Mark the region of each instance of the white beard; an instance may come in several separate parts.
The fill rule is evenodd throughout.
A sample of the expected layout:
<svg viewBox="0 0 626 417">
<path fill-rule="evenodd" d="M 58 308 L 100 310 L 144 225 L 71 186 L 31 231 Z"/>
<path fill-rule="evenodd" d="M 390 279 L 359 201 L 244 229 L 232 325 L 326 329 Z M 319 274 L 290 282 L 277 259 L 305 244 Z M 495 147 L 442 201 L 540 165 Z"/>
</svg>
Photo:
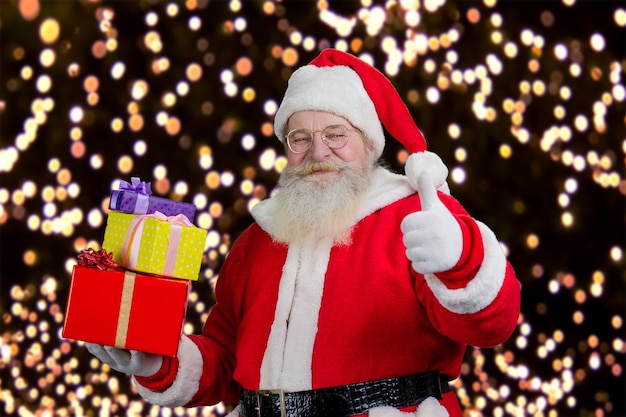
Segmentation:
<svg viewBox="0 0 626 417">
<path fill-rule="evenodd" d="M 319 163 L 307 161 L 295 168 L 286 168 L 282 173 L 278 182 L 279 188 L 275 198 L 276 202 L 274 239 L 284 243 L 302 243 L 308 240 L 318 240 L 324 238 L 332 238 L 335 244 L 350 244 L 351 228 L 355 222 L 355 216 L 361 204 L 365 190 L 369 184 L 374 167 L 372 158 L 367 158 L 363 161 L 352 162 L 334 161 L 326 161 Z M 332 172 L 318 176 L 311 174 L 319 170 Z"/>
</svg>

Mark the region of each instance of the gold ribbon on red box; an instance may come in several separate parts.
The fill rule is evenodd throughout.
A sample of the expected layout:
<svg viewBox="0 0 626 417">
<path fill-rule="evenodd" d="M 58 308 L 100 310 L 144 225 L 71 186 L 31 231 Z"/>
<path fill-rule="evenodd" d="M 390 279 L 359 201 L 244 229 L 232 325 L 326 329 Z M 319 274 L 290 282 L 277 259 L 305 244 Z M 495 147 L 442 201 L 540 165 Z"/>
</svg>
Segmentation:
<svg viewBox="0 0 626 417">
<path fill-rule="evenodd" d="M 125 271 L 123 281 L 120 308 L 118 316 L 115 338 L 115 342 L 114 346 L 118 348 L 125 348 L 130 318 L 130 313 L 135 284 L 135 280 L 136 274 L 131 271 Z"/>
</svg>

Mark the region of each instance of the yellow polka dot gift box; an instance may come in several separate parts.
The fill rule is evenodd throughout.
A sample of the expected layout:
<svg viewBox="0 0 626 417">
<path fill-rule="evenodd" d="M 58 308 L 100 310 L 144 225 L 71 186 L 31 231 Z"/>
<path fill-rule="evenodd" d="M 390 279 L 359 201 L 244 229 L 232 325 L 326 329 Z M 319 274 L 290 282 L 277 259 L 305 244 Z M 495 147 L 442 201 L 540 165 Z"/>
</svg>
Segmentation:
<svg viewBox="0 0 626 417">
<path fill-rule="evenodd" d="M 113 254 L 113 259 L 119 266 L 135 271 L 194 281 L 198 280 L 207 233 L 206 229 L 196 228 L 185 215 L 167 216 L 159 212 L 148 214 L 131 214 L 114 211 L 109 211 L 102 247 Z"/>
</svg>

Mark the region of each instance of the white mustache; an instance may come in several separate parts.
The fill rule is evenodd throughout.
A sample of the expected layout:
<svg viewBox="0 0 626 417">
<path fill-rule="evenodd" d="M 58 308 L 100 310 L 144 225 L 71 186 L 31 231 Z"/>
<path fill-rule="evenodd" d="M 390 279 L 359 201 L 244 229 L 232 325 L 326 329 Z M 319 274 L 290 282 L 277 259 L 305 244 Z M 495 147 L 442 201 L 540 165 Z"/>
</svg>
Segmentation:
<svg viewBox="0 0 626 417">
<path fill-rule="evenodd" d="M 304 175 L 308 175 L 312 174 L 316 172 L 329 172 L 340 171 L 342 167 L 340 163 L 336 161 L 330 161 L 315 162 L 307 161 L 297 168 L 298 173 Z"/>
</svg>

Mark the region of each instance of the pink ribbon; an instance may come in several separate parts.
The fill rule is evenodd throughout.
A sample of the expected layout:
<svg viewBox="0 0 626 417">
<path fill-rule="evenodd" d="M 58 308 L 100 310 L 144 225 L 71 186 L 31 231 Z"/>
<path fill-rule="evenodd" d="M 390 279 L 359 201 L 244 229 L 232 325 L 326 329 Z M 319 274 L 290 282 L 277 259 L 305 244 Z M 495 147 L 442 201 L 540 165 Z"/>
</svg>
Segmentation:
<svg viewBox="0 0 626 417">
<path fill-rule="evenodd" d="M 166 216 L 162 213 L 158 211 L 152 214 L 138 215 L 131 221 L 122 246 L 120 254 L 124 265 L 131 269 L 135 269 L 137 265 L 139 250 L 145 222 L 148 218 L 153 218 L 170 223 L 170 232 L 166 255 L 165 265 L 162 273 L 169 276 L 173 275 L 176 262 L 176 257 L 182 233 L 182 226 L 190 227 L 194 226 L 185 214 L 179 214 L 175 216 Z"/>
</svg>

